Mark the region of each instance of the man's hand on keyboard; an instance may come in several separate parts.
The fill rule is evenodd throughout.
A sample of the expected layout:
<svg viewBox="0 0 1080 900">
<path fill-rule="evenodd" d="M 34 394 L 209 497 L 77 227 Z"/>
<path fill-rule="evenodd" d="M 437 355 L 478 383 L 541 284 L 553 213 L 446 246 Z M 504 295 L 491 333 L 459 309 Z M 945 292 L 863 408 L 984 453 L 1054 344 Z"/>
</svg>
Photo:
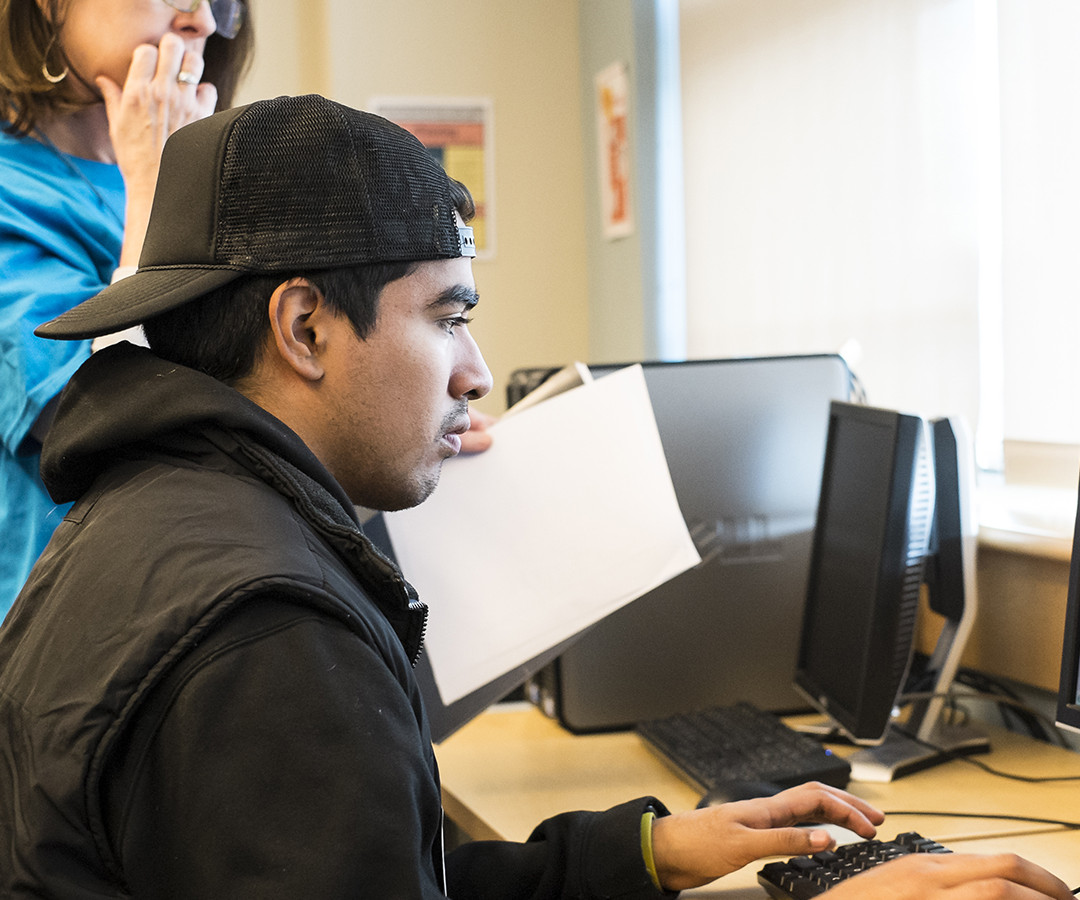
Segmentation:
<svg viewBox="0 0 1080 900">
<path fill-rule="evenodd" d="M 681 890 L 705 884 L 763 857 L 808 854 L 832 847 L 835 842 L 827 831 L 796 827 L 798 823 L 811 822 L 839 825 L 865 838 L 873 837 L 884 816 L 868 803 L 840 789 L 817 783 L 809 783 L 782 792 L 770 797 L 734 802 L 657 819 L 654 823 L 652 841 L 655 866 L 661 883 L 666 890 Z"/>
<path fill-rule="evenodd" d="M 1042 868 L 1011 854 L 980 856 L 954 853 L 950 854 L 913 854 L 880 865 L 839 884 L 827 891 L 828 900 L 971 900 L 993 897 L 997 900 L 1073 900 L 1073 895 L 1065 884 Z"/>
</svg>

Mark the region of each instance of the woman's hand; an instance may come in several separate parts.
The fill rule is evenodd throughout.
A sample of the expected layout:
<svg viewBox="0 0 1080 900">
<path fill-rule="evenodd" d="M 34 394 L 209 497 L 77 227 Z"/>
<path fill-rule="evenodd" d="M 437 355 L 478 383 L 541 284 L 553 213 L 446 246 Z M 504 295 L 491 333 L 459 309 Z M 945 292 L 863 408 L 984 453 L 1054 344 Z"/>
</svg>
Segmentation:
<svg viewBox="0 0 1080 900">
<path fill-rule="evenodd" d="M 492 437 L 486 428 L 497 421 L 496 417 L 486 414 L 474 409 L 470 406 L 469 411 L 470 429 L 461 436 L 462 441 L 461 452 L 466 453 L 476 453 L 488 449 L 492 442 Z"/>
<path fill-rule="evenodd" d="M 828 831 L 795 826 L 804 822 L 827 823 L 841 826 L 865 838 L 872 838 L 883 819 L 882 813 L 864 801 L 842 790 L 818 783 L 808 783 L 765 798 L 734 802 L 656 819 L 652 839 L 655 866 L 661 885 L 668 890 L 681 890 L 706 884 L 763 857 L 808 854 L 831 848 L 835 842 Z"/>
<path fill-rule="evenodd" d="M 1073 900 L 1073 896 L 1065 884 L 1042 868 L 1011 854 L 980 856 L 965 854 L 912 854 L 878 866 L 828 890 L 828 900 L 956 900 L 1047 900 Z"/>
<path fill-rule="evenodd" d="M 188 49 L 179 35 L 168 33 L 162 37 L 159 46 L 144 44 L 135 49 L 123 88 L 106 76 L 99 76 L 96 82 L 105 102 L 111 142 L 125 185 L 127 197 L 124 240 L 120 261 L 121 266 L 137 265 L 149 217 L 162 153 L 166 139 L 182 126 L 212 114 L 218 101 L 215 85 L 198 83 L 204 69 L 201 53 Z M 194 84 L 182 83 L 177 79 L 182 71 Z"/>
</svg>

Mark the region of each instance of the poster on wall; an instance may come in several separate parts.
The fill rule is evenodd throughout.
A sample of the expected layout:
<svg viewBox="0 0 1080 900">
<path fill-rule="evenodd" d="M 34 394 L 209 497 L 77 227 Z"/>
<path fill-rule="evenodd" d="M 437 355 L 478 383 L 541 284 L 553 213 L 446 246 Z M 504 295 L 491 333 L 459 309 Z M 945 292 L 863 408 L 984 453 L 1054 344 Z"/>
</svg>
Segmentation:
<svg viewBox="0 0 1080 900">
<path fill-rule="evenodd" d="M 492 104 L 490 99 L 461 99 L 384 97 L 373 99 L 368 106 L 370 110 L 404 127 L 417 137 L 440 163 L 451 177 L 468 186 L 476 205 L 476 215 L 471 223 L 476 241 L 478 259 L 493 258 L 495 247 L 493 184 L 493 141 Z"/>
<path fill-rule="evenodd" d="M 595 77 L 597 128 L 599 151 L 599 172 L 602 231 L 605 238 L 614 239 L 627 236 L 634 230 L 631 190 L 628 108 L 629 96 L 627 68 L 625 63 L 616 62 L 599 72 Z"/>
</svg>

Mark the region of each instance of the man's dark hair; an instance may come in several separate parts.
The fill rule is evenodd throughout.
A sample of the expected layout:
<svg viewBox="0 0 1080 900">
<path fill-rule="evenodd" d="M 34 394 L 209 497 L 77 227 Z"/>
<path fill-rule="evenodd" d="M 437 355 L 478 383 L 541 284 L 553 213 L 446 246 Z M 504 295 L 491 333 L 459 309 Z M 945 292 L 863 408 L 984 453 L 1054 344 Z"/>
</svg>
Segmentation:
<svg viewBox="0 0 1080 900">
<path fill-rule="evenodd" d="M 358 336 L 364 340 L 375 326 L 379 296 L 385 285 L 408 274 L 418 264 L 407 262 L 354 267 L 311 273 L 256 274 L 247 275 L 195 300 L 153 318 L 143 324 L 150 348 L 163 359 L 198 370 L 231 386 L 251 373 L 264 347 L 269 328 L 268 301 L 277 286 L 294 277 L 304 277 L 319 289 L 330 308 L 348 318 Z"/>
<path fill-rule="evenodd" d="M 269 274 L 258 273 L 246 275 L 194 300 L 146 321 L 144 329 L 150 348 L 161 358 L 202 372 L 230 385 L 251 374 L 264 347 L 269 329 L 268 300 L 277 286 L 295 277 L 305 277 L 321 292 L 330 308 L 348 318 L 359 338 L 365 339 L 375 327 L 378 313 L 378 299 L 385 285 L 409 274 L 418 262 L 392 262 L 312 272 L 299 271 Z M 467 188 L 449 178 L 453 203 L 464 221 L 469 221 L 475 213 L 475 205 Z"/>
</svg>

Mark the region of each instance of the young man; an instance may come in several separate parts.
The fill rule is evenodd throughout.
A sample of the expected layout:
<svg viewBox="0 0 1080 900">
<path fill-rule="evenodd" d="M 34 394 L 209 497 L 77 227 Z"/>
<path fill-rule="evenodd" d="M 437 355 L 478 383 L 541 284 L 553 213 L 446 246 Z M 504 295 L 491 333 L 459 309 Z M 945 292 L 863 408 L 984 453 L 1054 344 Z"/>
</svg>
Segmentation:
<svg viewBox="0 0 1080 900">
<path fill-rule="evenodd" d="M 140 271 L 39 329 L 44 336 L 74 340 L 144 322 L 151 350 L 119 344 L 90 358 L 65 391 L 43 454 L 43 476 L 55 499 L 75 501 L 0 632 L 0 895 L 19 897 L 531 897 L 650 897 L 711 880 L 762 856 L 810 852 L 829 845 L 827 832 L 790 827 L 807 819 L 836 822 L 869 837 L 882 815 L 850 794 L 811 784 L 768 798 L 671 816 L 651 797 L 606 811 L 569 813 L 541 824 L 528 843 L 474 842 L 443 858 L 439 781 L 421 700 L 411 670 L 421 645 L 426 611 L 398 570 L 376 552 L 357 525 L 352 504 L 391 510 L 420 503 L 435 487 L 443 461 L 458 452 L 470 401 L 490 390 L 491 378 L 466 324 L 477 297 L 471 269 L 470 199 L 407 133 L 385 121 L 314 96 L 259 102 L 184 128 L 168 142 Z M 1003 896 L 1070 896 L 1062 883 L 1022 860 L 955 858 L 962 862 L 899 862 L 865 878 L 890 897 L 929 897 L 964 880 L 995 878 Z M 468 535 L 445 535 L 468 554 Z M 837 900 L 869 896 L 840 887 Z"/>
</svg>

